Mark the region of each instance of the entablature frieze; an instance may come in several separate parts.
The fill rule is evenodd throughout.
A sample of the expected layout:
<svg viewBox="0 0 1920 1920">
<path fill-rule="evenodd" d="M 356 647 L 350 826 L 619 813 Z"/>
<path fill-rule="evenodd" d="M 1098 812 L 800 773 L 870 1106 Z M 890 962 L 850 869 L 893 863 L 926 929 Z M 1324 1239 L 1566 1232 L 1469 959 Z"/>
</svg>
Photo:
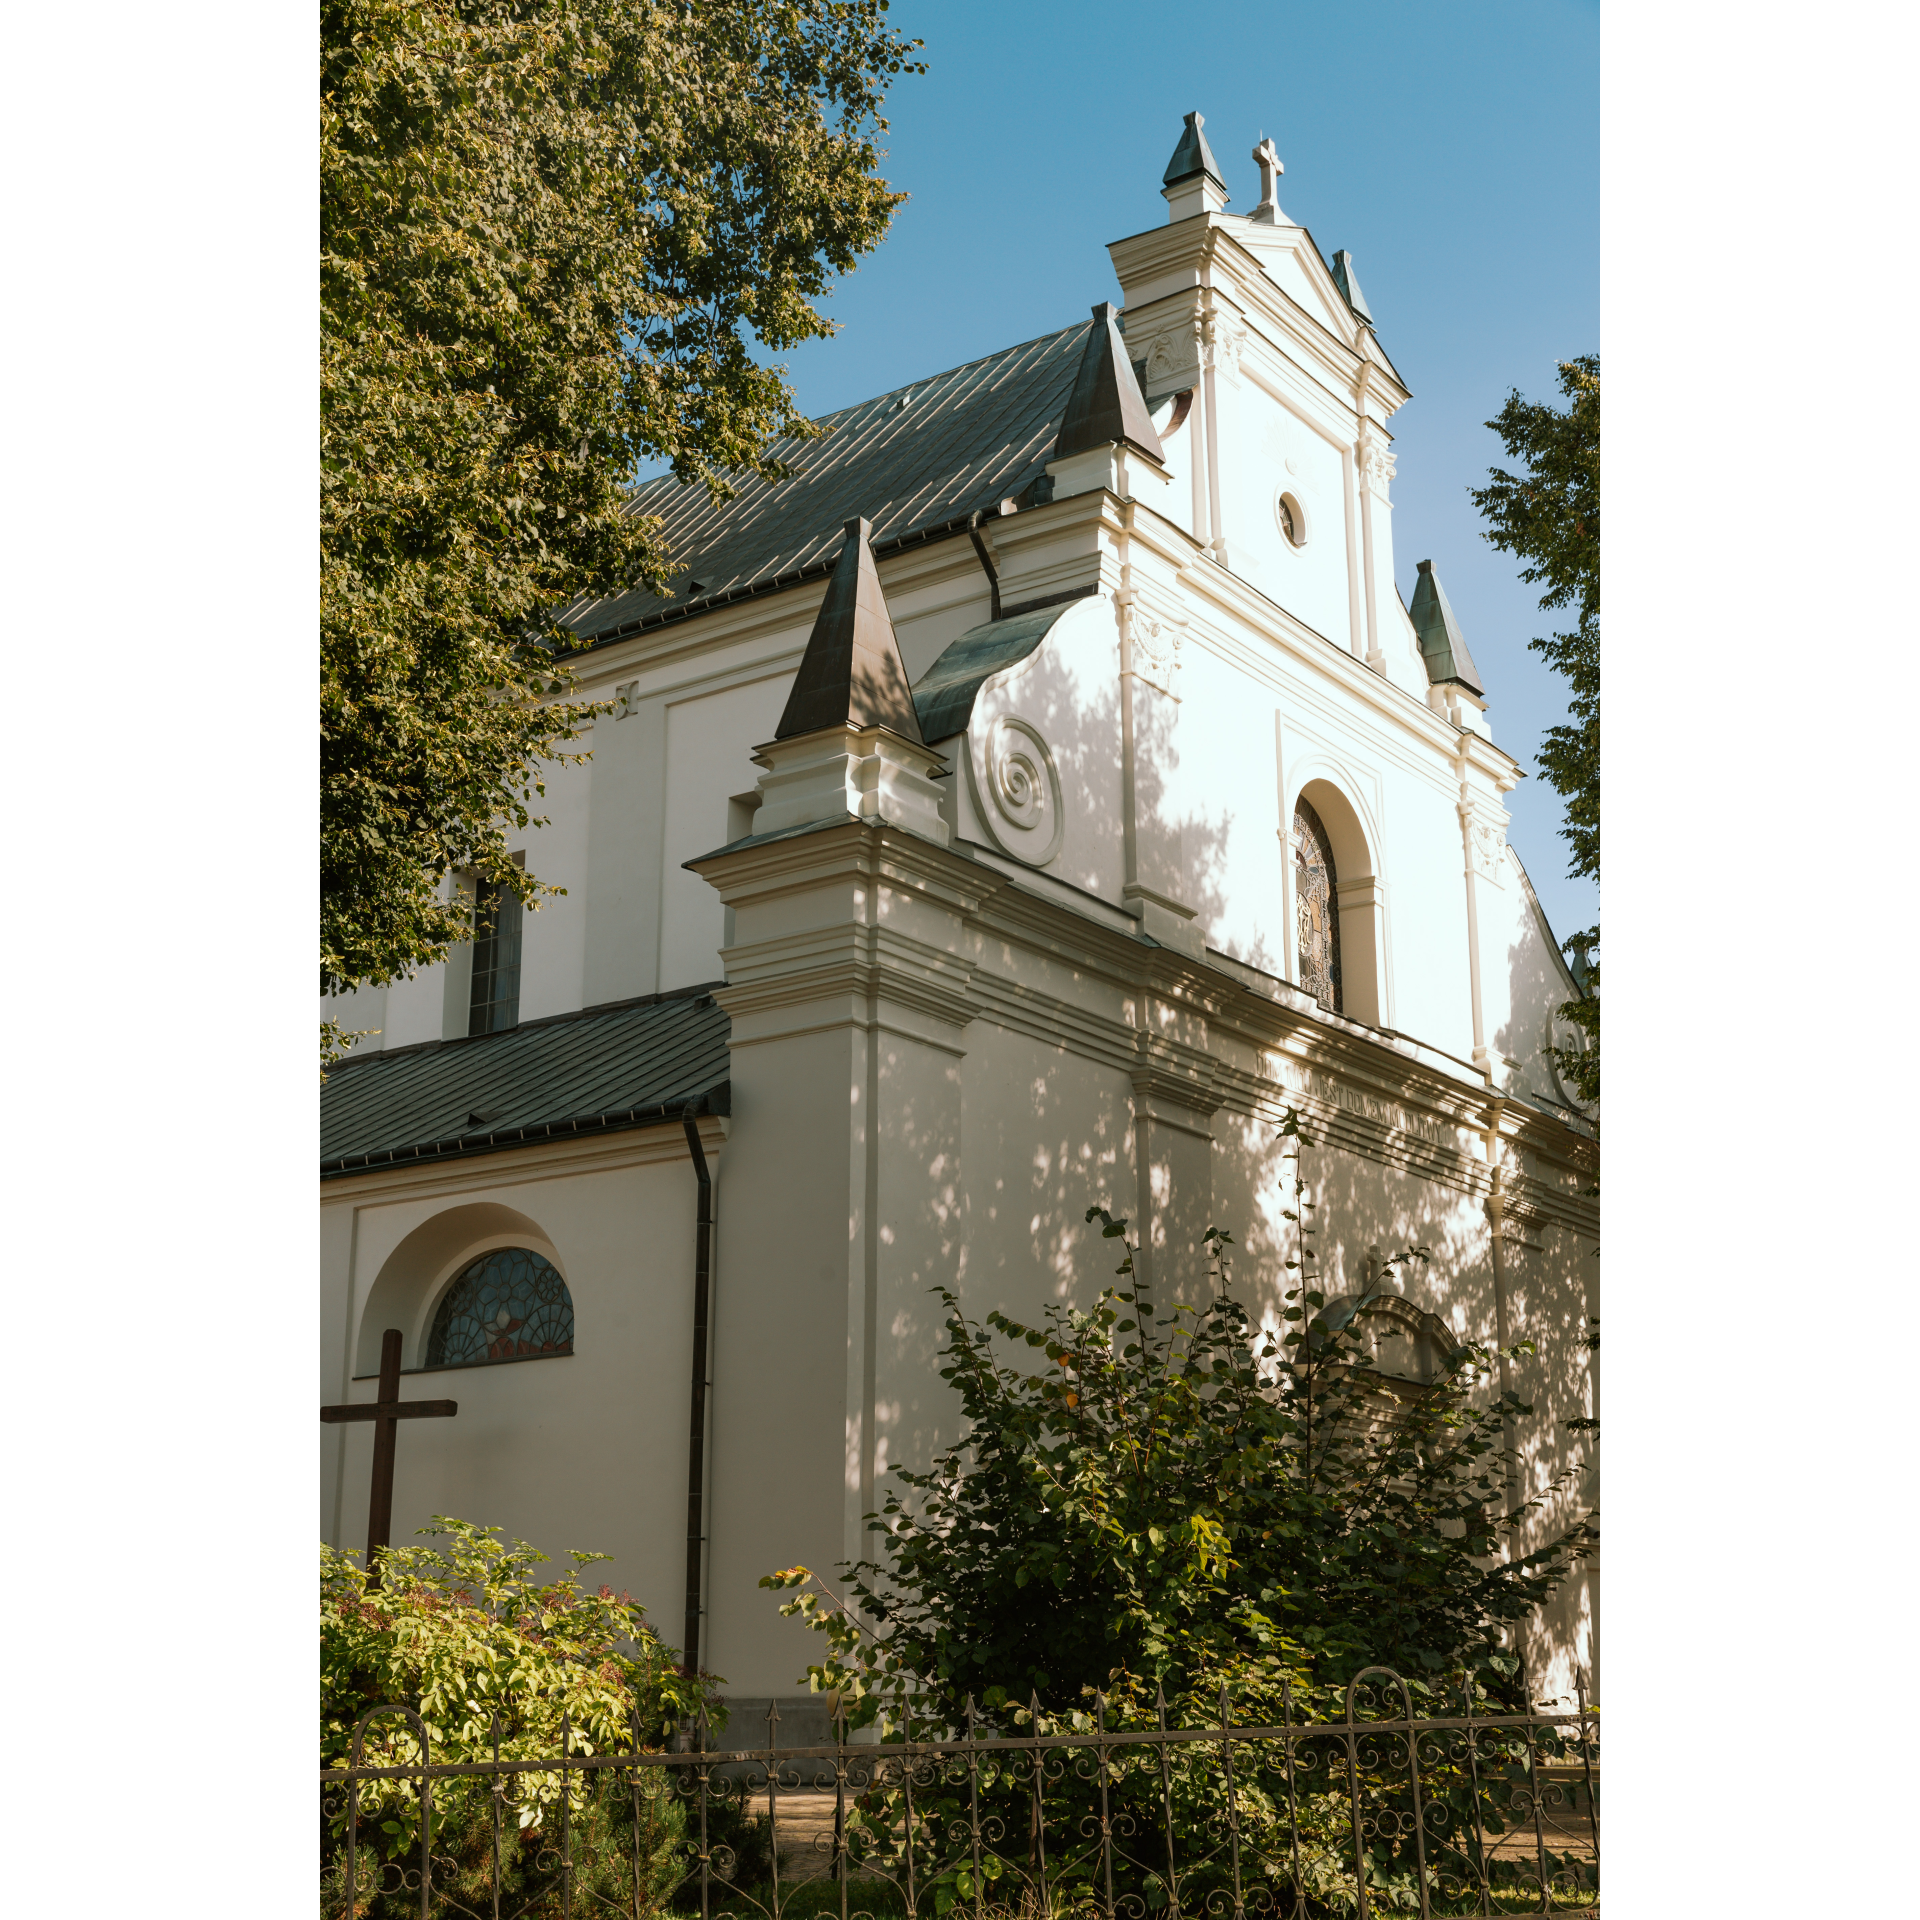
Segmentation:
<svg viewBox="0 0 1920 1920">
<path fill-rule="evenodd" d="M 740 1044 L 819 1024 L 872 1024 L 877 1006 L 907 1034 L 958 1053 L 966 1023 L 980 1018 L 1129 1075 L 1137 1096 L 1179 1105 L 1188 1115 L 1224 1109 L 1276 1121 L 1291 1104 L 1326 1128 L 1330 1144 L 1468 1191 L 1484 1191 L 1489 1176 L 1474 1144 L 1492 1126 L 1573 1181 L 1590 1178 L 1595 1143 L 1570 1127 L 1488 1087 L 1466 1063 L 1447 1063 L 1417 1042 L 1325 1013 L 1277 978 L 1261 989 L 1231 970 L 1091 920 L 969 857 L 887 824 L 854 820 L 688 863 L 715 876 L 729 900 L 765 899 L 783 891 L 859 883 L 866 891 L 859 917 L 801 928 L 727 950 L 729 984 L 714 996 L 741 1023 Z M 933 918 L 910 923 L 928 933 L 951 914 L 951 946 L 879 918 L 881 892 L 916 897 Z M 1591 1209 L 1571 1192 L 1552 1202 L 1576 1231 L 1592 1232 Z M 1058 972 L 1064 992 L 1016 975 L 1018 954 Z"/>
<path fill-rule="evenodd" d="M 905 1010 L 959 1032 L 976 1016 L 970 989 L 975 967 L 967 958 L 885 926 L 849 925 L 834 929 L 807 929 L 727 951 L 728 985 L 714 990 L 714 1000 L 736 1021 L 851 996 Z M 767 1037 L 767 1021 L 759 1017 L 760 1038 Z M 954 1035 L 942 1035 L 943 1044 L 953 1044 Z"/>
</svg>

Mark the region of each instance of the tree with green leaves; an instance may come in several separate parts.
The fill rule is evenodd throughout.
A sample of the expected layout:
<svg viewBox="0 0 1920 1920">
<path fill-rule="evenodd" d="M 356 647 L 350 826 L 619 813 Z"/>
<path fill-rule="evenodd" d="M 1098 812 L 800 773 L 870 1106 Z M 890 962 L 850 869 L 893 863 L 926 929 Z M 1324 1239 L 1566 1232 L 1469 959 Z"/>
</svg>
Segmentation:
<svg viewBox="0 0 1920 1920">
<path fill-rule="evenodd" d="M 883 83 L 920 65 L 883 20 L 887 0 L 322 0 L 321 279 L 322 993 L 391 982 L 436 959 L 472 929 L 447 876 L 468 871 L 535 906 L 547 887 L 508 857 L 506 828 L 533 823 L 547 765 L 566 763 L 594 707 L 569 700 L 567 608 L 582 599 L 665 582 L 671 562 L 656 521 L 628 512 L 628 486 L 639 462 L 665 460 L 681 481 L 727 496 L 729 474 L 777 474 L 766 450 L 778 435 L 810 431 L 781 372 L 754 357 L 832 332 L 817 302 L 884 234 L 900 198 L 876 174 Z"/>
<path fill-rule="evenodd" d="M 1563 835 L 1571 846 L 1570 874 L 1598 879 L 1600 867 L 1599 789 L 1600 671 L 1600 369 L 1598 355 L 1584 355 L 1559 365 L 1559 381 L 1566 408 L 1525 401 L 1516 388 L 1488 427 L 1499 435 L 1509 456 L 1526 464 L 1520 473 L 1493 468 L 1488 487 L 1470 491 L 1492 545 L 1523 559 L 1522 580 L 1545 585 L 1542 609 L 1575 608 L 1575 629 L 1529 642 L 1570 683 L 1569 723 L 1548 729 L 1537 765 L 1567 806 Z M 1573 935 L 1563 944 L 1573 954 L 1583 994 L 1560 1011 L 1588 1037 L 1584 1049 L 1554 1049 L 1555 1063 L 1588 1102 L 1599 1098 L 1598 926 Z"/>
</svg>

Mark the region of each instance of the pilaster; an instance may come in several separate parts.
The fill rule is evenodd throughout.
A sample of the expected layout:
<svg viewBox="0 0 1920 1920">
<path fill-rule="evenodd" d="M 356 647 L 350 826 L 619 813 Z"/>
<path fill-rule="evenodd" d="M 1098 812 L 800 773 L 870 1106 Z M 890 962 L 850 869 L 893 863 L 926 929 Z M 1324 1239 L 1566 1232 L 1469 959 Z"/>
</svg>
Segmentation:
<svg viewBox="0 0 1920 1920">
<path fill-rule="evenodd" d="M 1156 941 L 1199 958 L 1204 955 L 1204 933 L 1186 896 L 1187 880 L 1181 829 L 1178 678 L 1188 619 L 1184 601 L 1173 586 L 1140 564 L 1132 504 L 1126 505 L 1117 544 L 1122 584 L 1113 597 L 1119 621 L 1123 836 L 1122 905 Z"/>
<path fill-rule="evenodd" d="M 1482 955 L 1481 927 L 1502 925 L 1507 870 L 1505 833 L 1510 816 L 1498 802 L 1474 789 L 1463 776 L 1458 807 L 1462 836 L 1466 896 L 1470 989 L 1472 1000 L 1473 1065 L 1494 1085 L 1501 1077 L 1487 1037 L 1500 1026 L 1505 1007 L 1490 1004 L 1498 979 L 1501 989 L 1506 983 L 1497 970 L 1501 955 Z"/>
<path fill-rule="evenodd" d="M 881 1504 L 876 1481 L 904 1445 L 894 1434 L 902 1410 L 877 1394 L 879 1378 L 937 1380 L 938 1314 L 929 1290 L 959 1283 L 962 1234 L 960 1066 L 973 1013 L 964 923 L 1005 882 L 992 871 L 884 818 L 842 819 L 751 839 L 689 863 L 732 908 L 737 937 L 724 954 L 729 984 L 714 995 L 732 1018 L 733 1130 L 729 1188 L 753 1201 L 726 1218 L 717 1363 L 736 1377 L 727 1444 L 715 1462 L 717 1530 L 711 1593 L 713 1660 L 742 1694 L 783 1693 L 810 1656 L 803 1639 L 769 1629 L 757 1578 L 778 1564 L 829 1567 L 867 1552 L 864 1518 Z"/>
<path fill-rule="evenodd" d="M 1156 1290 L 1155 1299 L 1203 1300 L 1206 1286 L 1205 1233 L 1213 1219 L 1213 1144 L 1211 1117 L 1222 1103 L 1213 1086 L 1216 1065 L 1203 1049 L 1143 1029 L 1136 1033 L 1136 1063 L 1130 1072 L 1137 1184 L 1136 1217 L 1142 1283 Z"/>
</svg>

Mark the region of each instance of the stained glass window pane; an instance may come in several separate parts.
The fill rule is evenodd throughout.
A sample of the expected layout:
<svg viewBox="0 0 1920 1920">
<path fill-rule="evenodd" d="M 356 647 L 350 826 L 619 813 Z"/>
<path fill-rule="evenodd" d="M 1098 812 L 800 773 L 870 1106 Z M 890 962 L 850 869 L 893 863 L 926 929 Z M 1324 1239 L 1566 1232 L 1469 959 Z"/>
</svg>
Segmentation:
<svg viewBox="0 0 1920 1920">
<path fill-rule="evenodd" d="M 483 1364 L 545 1354 L 568 1354 L 573 1351 L 574 1315 L 570 1294 L 559 1272 L 537 1253 L 525 1248 L 502 1248 L 481 1256 L 464 1270 L 441 1301 L 428 1339 L 427 1367 L 451 1367 Z"/>
<path fill-rule="evenodd" d="M 1337 879 L 1330 842 L 1315 810 L 1303 799 L 1297 803 L 1293 826 L 1296 902 L 1298 922 L 1298 975 L 1300 985 L 1323 1006 L 1341 1011 L 1340 943 L 1337 903 Z"/>
<path fill-rule="evenodd" d="M 521 945 L 522 906 L 518 897 L 489 882 L 483 882 L 476 902 L 470 1001 L 470 1036 L 509 1029 L 517 1024 Z"/>
</svg>

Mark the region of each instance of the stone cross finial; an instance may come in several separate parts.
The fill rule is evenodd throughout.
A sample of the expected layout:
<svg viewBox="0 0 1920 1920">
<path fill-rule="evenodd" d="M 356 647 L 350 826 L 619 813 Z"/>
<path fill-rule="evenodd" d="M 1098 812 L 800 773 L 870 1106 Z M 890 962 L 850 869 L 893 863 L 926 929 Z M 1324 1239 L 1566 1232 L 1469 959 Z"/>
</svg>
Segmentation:
<svg viewBox="0 0 1920 1920">
<path fill-rule="evenodd" d="M 1252 151 L 1252 157 L 1259 167 L 1261 175 L 1261 199 L 1250 218 L 1273 224 L 1281 217 L 1277 199 L 1277 179 L 1285 170 L 1271 139 L 1264 137 Z"/>
</svg>

